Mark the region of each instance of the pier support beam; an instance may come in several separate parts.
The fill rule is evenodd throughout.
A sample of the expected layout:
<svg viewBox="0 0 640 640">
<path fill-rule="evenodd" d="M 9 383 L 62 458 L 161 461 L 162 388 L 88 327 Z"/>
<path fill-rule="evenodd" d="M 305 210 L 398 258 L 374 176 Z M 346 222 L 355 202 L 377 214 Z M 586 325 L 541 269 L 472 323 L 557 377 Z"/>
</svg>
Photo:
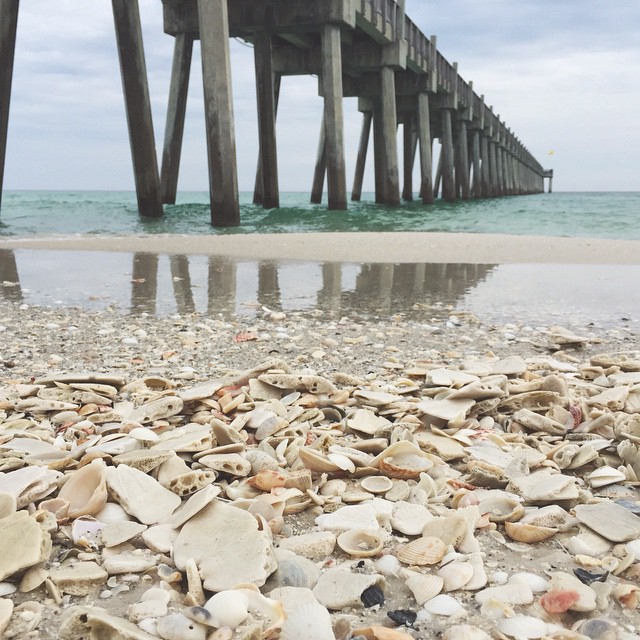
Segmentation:
<svg viewBox="0 0 640 640">
<path fill-rule="evenodd" d="M 276 118 L 276 92 L 272 50 L 272 35 L 262 30 L 254 34 L 254 47 L 259 135 L 260 142 L 259 149 L 263 190 L 263 208 L 279 208 L 279 195 L 275 122 Z"/>
<path fill-rule="evenodd" d="M 145 61 L 139 11 L 138 0 L 112 0 L 116 35 L 133 163 L 139 213 L 146 217 L 161 217 L 163 212 L 160 195 L 160 184 Z"/>
<path fill-rule="evenodd" d="M 186 109 L 193 44 L 193 36 L 182 33 L 176 36 L 174 46 L 174 53 L 170 87 L 160 180 L 161 188 L 161 201 L 166 204 L 175 204 L 176 200 L 178 179 Z"/>
<path fill-rule="evenodd" d="M 457 187 L 456 190 L 461 195 L 462 199 L 469 199 L 470 195 L 469 176 L 469 165 L 468 142 L 467 121 L 460 117 L 457 128 L 456 151 L 456 170 L 455 174 Z"/>
<path fill-rule="evenodd" d="M 14 61 L 19 4 L 19 0 L 0 0 L 0 134 L 0 209 L 1 207 L 2 195 L 8 128 L 8 121 Z"/>
<path fill-rule="evenodd" d="M 262 170 L 262 159 L 260 147 L 259 149 L 255 182 L 254 187 L 253 204 L 257 204 L 262 205 L 264 201 L 264 188 Z M 275 117 L 277 118 L 277 114 L 281 82 L 281 74 L 276 74 L 274 82 Z"/>
<path fill-rule="evenodd" d="M 324 186 L 324 182 L 327 164 L 326 147 L 325 122 L 324 118 L 322 121 L 318 145 L 316 162 L 310 200 L 311 204 L 320 204 L 322 201 L 322 195 Z"/>
<path fill-rule="evenodd" d="M 353 201 L 360 201 L 361 198 L 365 167 L 371 128 L 372 116 L 372 112 L 368 111 L 363 113 L 363 121 L 356 164 L 351 199 Z"/>
<path fill-rule="evenodd" d="M 373 109 L 373 131 L 374 153 L 374 169 L 375 191 L 375 202 L 382 205 L 385 201 L 384 181 L 387 168 L 384 144 L 383 135 L 382 109 L 379 99 L 375 99 Z"/>
<path fill-rule="evenodd" d="M 396 103 L 395 72 L 392 67 L 384 66 L 380 70 L 381 78 L 381 95 L 382 135 L 386 160 L 386 170 L 383 177 L 384 204 L 396 206 L 400 205 L 400 194 L 397 143 L 397 120 Z"/>
<path fill-rule="evenodd" d="M 343 210 L 347 208 L 346 184 L 346 172 L 344 152 L 344 139 L 342 69 L 341 34 L 339 26 L 332 24 L 325 24 L 322 36 L 323 73 L 322 77 L 324 100 L 324 120 L 328 192 L 328 209 L 333 210 Z"/>
<path fill-rule="evenodd" d="M 482 197 L 491 197 L 491 183 L 490 160 L 489 139 L 486 135 L 482 135 L 481 140 L 481 183 Z"/>
<path fill-rule="evenodd" d="M 413 171 L 417 142 L 416 129 L 413 114 L 409 112 L 404 114 L 403 133 L 403 184 L 402 199 L 406 201 L 413 201 Z"/>
<path fill-rule="evenodd" d="M 452 131 L 452 115 L 451 110 L 446 108 L 442 110 L 442 147 L 441 151 L 442 163 L 442 197 L 446 202 L 456 202 L 454 167 L 454 153 Z"/>
<path fill-rule="evenodd" d="M 198 0 L 198 13 L 201 47 L 209 172 L 211 212 L 211 222 L 213 226 L 235 226 L 240 223 L 235 139 L 230 64 L 227 0 Z"/>
<path fill-rule="evenodd" d="M 420 194 L 423 204 L 432 204 L 434 200 L 432 172 L 432 138 L 431 136 L 429 94 L 425 92 L 418 93 L 418 134 L 420 154 L 421 172 L 421 179 Z"/>
<path fill-rule="evenodd" d="M 482 198 L 482 192 L 481 161 L 481 145 L 480 130 L 475 128 L 472 132 L 472 156 L 473 178 L 473 188 L 472 190 L 474 198 Z"/>
</svg>

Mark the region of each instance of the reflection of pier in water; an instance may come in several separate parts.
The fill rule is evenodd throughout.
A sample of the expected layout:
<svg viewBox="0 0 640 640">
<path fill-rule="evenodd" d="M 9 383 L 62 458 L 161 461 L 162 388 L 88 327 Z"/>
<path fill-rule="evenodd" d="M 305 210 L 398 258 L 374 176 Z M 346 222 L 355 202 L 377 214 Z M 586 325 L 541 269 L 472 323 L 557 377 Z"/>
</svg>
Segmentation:
<svg viewBox="0 0 640 640">
<path fill-rule="evenodd" d="M 413 304 L 429 305 L 440 303 L 453 304 L 463 298 L 468 291 L 485 279 L 495 265 L 411 263 L 405 264 L 379 263 L 358 264 L 333 262 L 293 264 L 268 261 L 249 263 L 211 255 L 208 260 L 207 295 L 207 314 L 238 311 L 239 283 L 238 268 L 250 264 L 257 266 L 256 303 L 274 309 L 300 309 L 313 307 L 336 314 L 345 311 L 380 313 L 410 312 Z M 131 307 L 133 313 L 156 313 L 158 300 L 158 254 L 136 253 L 133 257 L 133 269 Z M 169 256 L 173 292 L 178 313 L 187 315 L 196 311 L 188 257 L 181 255 Z M 311 282 L 300 303 L 292 304 L 293 298 L 300 299 L 282 283 L 281 273 L 282 269 L 298 269 L 300 279 L 304 280 L 314 270 L 319 271 L 320 287 Z"/>
</svg>

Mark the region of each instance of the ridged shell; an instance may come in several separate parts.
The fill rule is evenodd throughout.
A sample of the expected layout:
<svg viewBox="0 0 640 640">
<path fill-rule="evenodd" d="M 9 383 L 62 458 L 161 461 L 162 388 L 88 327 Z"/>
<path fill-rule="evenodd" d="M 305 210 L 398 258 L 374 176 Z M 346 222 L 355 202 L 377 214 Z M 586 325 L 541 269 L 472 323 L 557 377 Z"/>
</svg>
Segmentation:
<svg viewBox="0 0 640 640">
<path fill-rule="evenodd" d="M 356 529 L 354 530 L 346 531 L 339 535 L 337 539 L 338 546 L 346 553 L 355 557 L 371 557 L 377 555 L 382 551 L 384 544 L 383 537 L 370 531 Z"/>
<path fill-rule="evenodd" d="M 406 586 L 411 590 L 418 605 L 422 605 L 437 595 L 442 591 L 444 585 L 444 581 L 442 577 L 436 575 L 426 574 L 413 574 L 405 582 Z"/>
<path fill-rule="evenodd" d="M 540 542 L 549 538 L 559 531 L 557 528 L 547 527 L 542 527 L 528 524 L 505 522 L 505 532 L 512 540 L 529 544 Z"/>
<path fill-rule="evenodd" d="M 470 581 L 474 573 L 472 565 L 467 562 L 454 561 L 447 564 L 438 571 L 438 575 L 443 579 L 444 583 L 443 588 L 445 592 L 454 591 L 462 588 Z"/>
<path fill-rule="evenodd" d="M 428 565 L 433 565 L 437 563 L 444 557 L 446 550 L 446 546 L 444 542 L 438 538 L 426 536 L 415 540 L 409 543 L 399 546 L 396 554 L 399 560 L 405 564 L 421 566 Z"/>
<path fill-rule="evenodd" d="M 298 607 L 288 615 L 282 626 L 280 634 L 280 640 L 300 640 L 304 638 L 306 640 L 334 640 L 335 638 L 332 627 L 330 614 L 326 608 L 319 604 L 315 603 L 307 603 Z"/>
</svg>

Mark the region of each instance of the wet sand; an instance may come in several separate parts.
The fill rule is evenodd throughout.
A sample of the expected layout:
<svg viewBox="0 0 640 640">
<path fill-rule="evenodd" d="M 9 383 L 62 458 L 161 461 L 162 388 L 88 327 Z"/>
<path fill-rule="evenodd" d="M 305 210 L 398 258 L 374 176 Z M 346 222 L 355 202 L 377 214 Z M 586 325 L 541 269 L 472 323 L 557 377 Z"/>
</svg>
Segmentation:
<svg viewBox="0 0 640 640">
<path fill-rule="evenodd" d="M 7 239 L 0 240 L 0 248 L 14 249 L 18 248 L 99 251 L 148 252 L 172 254 L 213 255 L 224 257 L 270 260 L 298 260 L 327 261 L 429 263 L 505 264 L 528 263 L 563 264 L 640 264 L 640 241 L 629 241 L 587 238 L 570 238 L 459 233 L 400 232 L 392 233 L 347 232 L 343 233 L 275 234 L 242 234 L 186 236 L 160 235 L 113 237 L 38 237 Z"/>
</svg>

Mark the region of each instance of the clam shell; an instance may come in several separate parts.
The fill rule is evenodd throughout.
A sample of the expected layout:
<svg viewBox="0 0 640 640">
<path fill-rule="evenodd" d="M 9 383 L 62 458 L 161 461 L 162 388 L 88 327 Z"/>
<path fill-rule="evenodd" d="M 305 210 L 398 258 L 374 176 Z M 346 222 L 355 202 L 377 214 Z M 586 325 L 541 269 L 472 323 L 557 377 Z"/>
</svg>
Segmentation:
<svg viewBox="0 0 640 640">
<path fill-rule="evenodd" d="M 447 564 L 438 570 L 438 575 L 444 580 L 443 588 L 445 592 L 457 590 L 465 586 L 472 578 L 474 571 L 472 565 L 467 562 L 454 561 Z"/>
<path fill-rule="evenodd" d="M 512 522 L 520 519 L 525 514 L 525 510 L 522 504 L 518 499 L 509 497 L 503 493 L 498 493 L 489 495 L 478 503 L 478 509 L 481 514 L 488 514 L 488 519 L 492 522 L 498 523 L 508 521 Z"/>
<path fill-rule="evenodd" d="M 371 557 L 377 555 L 382 551 L 384 544 L 382 536 L 367 530 L 356 529 L 354 530 L 346 531 L 339 535 L 337 539 L 338 546 L 346 553 L 355 557 Z"/>
<path fill-rule="evenodd" d="M 504 523 L 506 533 L 512 540 L 529 544 L 540 542 L 549 538 L 558 533 L 558 528 L 536 526 L 536 525 L 508 522 Z"/>
<path fill-rule="evenodd" d="M 422 533 L 426 523 L 434 519 L 434 517 L 426 507 L 420 504 L 416 504 L 400 501 L 395 504 L 390 522 L 393 529 L 407 535 L 416 536 Z"/>
<path fill-rule="evenodd" d="M 405 440 L 394 443 L 371 461 L 371 466 L 379 468 L 381 473 L 389 477 L 403 479 L 415 479 L 419 477 L 421 473 L 431 469 L 434 465 L 428 454 L 424 453 L 417 445 Z"/>
<path fill-rule="evenodd" d="M 307 468 L 313 472 L 320 473 L 332 473 L 342 470 L 335 462 L 333 462 L 326 456 L 317 450 L 307 447 L 300 447 L 298 454 L 300 459 Z"/>
<path fill-rule="evenodd" d="M 320 570 L 315 563 L 305 557 L 299 556 L 292 552 L 283 549 L 279 549 L 274 553 L 279 566 L 270 579 L 275 581 L 278 587 L 285 586 L 312 589 L 317 583 L 320 576 Z"/>
<path fill-rule="evenodd" d="M 420 566 L 437 564 L 444 556 L 446 551 L 446 545 L 441 539 L 433 537 L 427 536 L 399 546 L 396 553 L 398 559 L 405 564 Z"/>
<path fill-rule="evenodd" d="M 371 493 L 376 494 L 380 494 L 385 493 L 393 487 L 393 482 L 388 476 L 367 476 L 360 481 L 362 488 Z"/>
<path fill-rule="evenodd" d="M 447 594 L 439 594 L 424 604 L 424 609 L 430 613 L 447 617 L 459 614 L 464 611 L 463 606 L 453 597 Z"/>
<path fill-rule="evenodd" d="M 411 590 L 418 605 L 422 605 L 433 598 L 441 592 L 444 585 L 444 581 L 442 577 L 436 575 L 412 573 L 405 582 L 406 586 Z"/>
<path fill-rule="evenodd" d="M 506 635 L 514 638 L 535 639 L 542 638 L 547 635 L 547 623 L 531 616 L 519 615 L 518 615 L 498 621 L 497 626 L 500 632 Z"/>
</svg>

